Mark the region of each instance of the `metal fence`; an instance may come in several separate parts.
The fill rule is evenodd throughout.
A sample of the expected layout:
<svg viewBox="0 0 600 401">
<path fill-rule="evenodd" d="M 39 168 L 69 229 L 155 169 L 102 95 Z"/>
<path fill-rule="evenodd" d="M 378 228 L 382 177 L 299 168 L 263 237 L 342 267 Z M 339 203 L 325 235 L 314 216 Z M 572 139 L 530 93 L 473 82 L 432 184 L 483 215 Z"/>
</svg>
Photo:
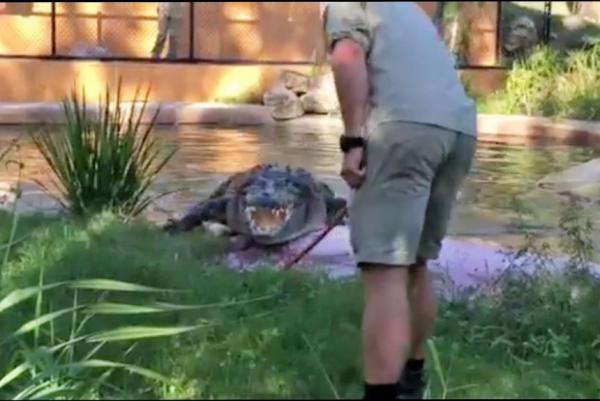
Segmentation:
<svg viewBox="0 0 600 401">
<path fill-rule="evenodd" d="M 118 61 L 176 62 L 191 63 L 206 62 L 240 64 L 244 63 L 285 64 L 312 64 L 319 37 L 319 7 L 317 2 L 178 2 L 181 10 L 177 33 L 172 41 L 166 40 L 164 54 L 156 58 L 151 54 L 159 34 L 160 19 L 157 13 L 158 3 L 124 2 L 70 2 L 10 3 L 6 2 L 0 9 L 0 57 L 13 57 L 48 59 L 72 59 Z M 456 52 L 458 68 L 505 68 L 505 49 L 506 9 L 510 4 L 512 13 L 519 12 L 515 4 L 528 2 L 498 2 L 438 2 L 448 4 L 485 3 L 493 16 L 484 30 L 474 31 L 475 38 L 470 38 L 471 48 L 481 47 L 478 36 L 487 36 L 494 49 L 482 49 L 482 53 L 491 53 L 494 57 L 462 57 Z M 535 17 L 538 40 L 547 45 L 551 39 L 553 2 L 543 2 L 543 8 L 538 6 Z M 176 53 L 168 56 L 169 43 L 175 43 Z M 461 28 L 466 31 L 474 29 L 470 26 Z M 442 15 L 444 21 L 452 20 Z"/>
<path fill-rule="evenodd" d="M 518 37 L 528 33 L 520 27 L 516 28 L 521 31 L 515 35 L 512 23 L 523 17 L 527 18 L 531 24 L 527 27 L 535 31 L 532 35 L 535 39 L 535 45 L 548 45 L 551 39 L 552 25 L 552 2 L 515 2 L 498 1 L 494 2 L 438 2 L 438 13 L 434 14 L 434 19 L 437 24 L 441 24 L 441 32 L 449 48 L 454 54 L 458 68 L 479 69 L 503 69 L 509 67 L 512 61 L 507 40 L 513 40 L 515 36 L 525 42 L 527 38 Z M 458 9 L 462 11 L 463 17 L 467 14 L 467 18 L 460 18 Z"/>
<path fill-rule="evenodd" d="M 152 53 L 163 23 L 157 10 L 160 3 L 122 2 L 58 2 L 8 3 L 0 3 L 0 57 L 51 59 L 72 59 L 116 61 L 247 63 L 306 64 L 312 62 L 318 38 L 319 8 L 317 2 L 240 2 L 236 3 L 220 2 L 178 2 L 161 4 L 179 4 L 179 9 L 168 33 L 164 51 L 160 57 L 154 57 Z M 176 52 L 172 55 L 168 47 L 175 42 Z"/>
</svg>

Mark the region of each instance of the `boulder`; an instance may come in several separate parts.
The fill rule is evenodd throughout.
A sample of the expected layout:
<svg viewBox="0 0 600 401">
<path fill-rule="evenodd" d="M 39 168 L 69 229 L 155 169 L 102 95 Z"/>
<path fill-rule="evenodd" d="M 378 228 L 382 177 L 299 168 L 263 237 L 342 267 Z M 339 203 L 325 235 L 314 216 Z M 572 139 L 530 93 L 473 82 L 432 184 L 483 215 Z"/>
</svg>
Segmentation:
<svg viewBox="0 0 600 401">
<path fill-rule="evenodd" d="M 309 77 L 303 74 L 290 70 L 286 70 L 281 73 L 280 80 L 284 87 L 299 95 L 303 94 L 307 92 L 309 87 Z"/>
<path fill-rule="evenodd" d="M 301 99 L 303 108 L 306 113 L 321 114 L 328 114 L 337 112 L 339 109 L 339 102 L 335 86 L 335 82 L 331 71 L 316 77 L 311 80 L 309 90 Z"/>
<path fill-rule="evenodd" d="M 593 159 L 584 163 L 572 166 L 562 171 L 548 174 L 537 182 L 537 187 L 547 193 L 549 192 L 567 198 L 587 202 L 600 203 L 600 159 Z"/>
<path fill-rule="evenodd" d="M 538 33 L 535 23 L 530 17 L 522 16 L 513 20 L 510 24 L 503 46 L 506 52 L 511 56 L 517 58 L 523 58 L 528 56 L 531 51 L 537 44 L 539 40 Z"/>
<path fill-rule="evenodd" d="M 338 109 L 339 105 L 336 98 L 333 98 L 323 91 L 313 90 L 307 93 L 301 97 L 302 106 L 305 113 L 310 114 L 328 114 L 336 112 Z"/>
<path fill-rule="evenodd" d="M 304 114 L 304 110 L 302 106 L 302 103 L 296 94 L 287 88 L 282 84 L 277 84 L 274 88 L 267 92 L 263 97 L 263 102 L 266 106 L 271 108 L 271 116 L 276 120 L 287 120 L 299 117 Z"/>
<path fill-rule="evenodd" d="M 16 191 L 15 193 L 16 186 L 15 184 L 6 182 L 0 182 L 0 209 L 4 209 L 9 210 L 16 200 Z"/>
<path fill-rule="evenodd" d="M 263 96 L 263 104 L 268 107 L 276 107 L 288 101 L 292 98 L 296 97 L 295 93 L 287 89 L 284 84 L 278 82 L 273 88 L 266 92 Z"/>
<path fill-rule="evenodd" d="M 9 181 L 5 182 L 0 182 L 0 210 L 7 211 L 11 211 L 16 207 L 15 211 L 19 214 L 39 214 L 37 213 L 52 215 L 60 214 L 63 210 L 61 203 L 52 195 L 47 193 L 43 188 L 36 184 L 31 182 L 21 182 L 19 186 L 15 181 Z M 17 197 L 17 191 L 20 191 L 20 195 Z"/>
<path fill-rule="evenodd" d="M 273 108 L 271 114 L 274 120 L 287 120 L 296 118 L 300 117 L 304 115 L 304 111 L 301 100 L 297 97 L 289 99 L 285 102 Z"/>
</svg>

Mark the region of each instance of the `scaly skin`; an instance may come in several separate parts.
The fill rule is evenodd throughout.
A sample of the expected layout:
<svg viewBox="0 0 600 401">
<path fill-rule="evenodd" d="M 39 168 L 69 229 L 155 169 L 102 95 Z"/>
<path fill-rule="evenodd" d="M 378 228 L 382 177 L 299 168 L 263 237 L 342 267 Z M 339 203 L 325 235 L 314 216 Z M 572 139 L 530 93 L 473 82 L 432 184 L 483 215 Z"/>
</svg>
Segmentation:
<svg viewBox="0 0 600 401">
<path fill-rule="evenodd" d="M 318 181 L 309 173 L 302 169 L 281 168 L 273 165 L 258 165 L 250 169 L 235 174 L 224 182 L 206 199 L 193 206 L 180 220 L 170 220 L 164 228 L 171 233 L 190 231 L 206 222 L 217 222 L 229 227 L 234 234 L 246 239 L 237 241 L 247 247 L 250 242 L 261 245 L 281 245 L 302 237 L 329 224 L 338 211 L 346 206 L 345 199 L 336 197 L 333 191 L 324 183 Z"/>
</svg>

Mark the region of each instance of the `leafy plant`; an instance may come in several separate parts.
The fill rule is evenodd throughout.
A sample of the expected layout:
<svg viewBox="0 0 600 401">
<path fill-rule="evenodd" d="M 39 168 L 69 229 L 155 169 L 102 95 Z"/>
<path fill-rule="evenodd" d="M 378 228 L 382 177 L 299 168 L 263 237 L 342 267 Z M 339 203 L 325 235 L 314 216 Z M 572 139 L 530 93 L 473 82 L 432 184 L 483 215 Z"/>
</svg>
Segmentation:
<svg viewBox="0 0 600 401">
<path fill-rule="evenodd" d="M 523 112 L 528 115 L 534 114 L 538 111 L 545 115 L 551 115 L 556 113 L 558 109 L 553 93 L 556 89 L 556 82 L 562 68 L 562 60 L 559 56 L 558 52 L 548 48 L 541 48 L 528 59 L 518 61 L 513 68 L 506 83 L 506 107 L 512 112 Z"/>
<path fill-rule="evenodd" d="M 205 320 L 193 325 L 164 327 L 132 325 L 97 331 L 88 331 L 89 324 L 96 315 L 123 316 L 158 314 L 229 307 L 261 301 L 272 298 L 268 296 L 244 301 L 215 304 L 187 305 L 164 303 L 150 303 L 143 305 L 133 305 L 106 301 L 109 294 L 121 292 L 136 293 L 165 293 L 178 291 L 154 288 L 125 282 L 95 279 L 44 284 L 42 268 L 38 286 L 13 291 L 0 301 L 0 316 L 15 307 L 30 300 L 35 300 L 35 313 L 33 319 L 24 323 L 0 343 L 4 349 L 9 349 L 10 342 L 18 344 L 18 351 L 14 354 L 12 367 L 0 379 L 0 395 L 7 387 L 12 399 L 62 397 L 77 399 L 102 396 L 102 390 L 117 391 L 108 381 L 115 370 L 121 370 L 155 381 L 166 383 L 170 380 L 161 374 L 137 365 L 101 358 L 102 351 L 111 344 L 163 337 L 171 337 L 205 328 L 211 324 Z M 51 297 L 43 297 L 46 292 L 72 290 L 73 298 L 72 306 L 55 311 L 51 309 Z M 81 305 L 79 292 L 88 290 L 100 293 L 96 302 Z M 123 353 L 122 358 L 126 358 L 136 346 L 135 342 Z M 68 335 L 63 338 L 66 321 L 69 325 Z M 25 339 L 31 334 L 31 341 Z"/>
<path fill-rule="evenodd" d="M 589 49 L 572 51 L 567 53 L 562 53 L 557 50 L 545 47 L 540 47 L 528 58 L 515 63 L 509 73 L 506 83 L 505 88 L 481 102 L 479 108 L 491 113 L 516 114 L 589 120 L 600 120 L 600 45 L 596 44 Z"/>
<path fill-rule="evenodd" d="M 160 143 L 151 134 L 160 110 L 156 110 L 148 125 L 143 125 L 142 119 L 146 111 L 149 93 L 149 88 L 141 101 L 140 111 L 136 113 L 135 106 L 139 101 L 140 90 L 136 90 L 131 108 L 124 112 L 122 103 L 121 80 L 119 80 L 115 96 L 113 98 L 110 88 L 106 88 L 104 97 L 100 99 L 97 114 L 89 109 L 84 88 L 80 96 L 75 89 L 68 98 L 63 101 L 63 107 L 66 120 L 65 130 L 61 132 L 43 132 L 32 135 L 33 141 L 59 182 L 57 184 L 72 213 L 76 215 L 91 214 L 107 210 L 128 215 L 137 215 L 148 206 L 152 199 L 146 196 L 146 192 L 157 176 L 174 154 L 173 150 L 163 155 Z"/>
<path fill-rule="evenodd" d="M 6 244 L 0 244 L 0 255 L 3 254 L 0 265 L 0 272 L 7 263 L 11 248 L 15 241 L 16 228 L 17 228 L 19 216 L 16 212 L 17 204 L 21 196 L 20 181 L 23 165 L 20 163 L 14 162 L 18 165 L 19 177 L 16 188 L 14 189 L 15 195 L 15 199 L 12 208 L 11 228 L 9 238 Z M 18 139 L 14 139 L 7 148 L 0 152 L 0 164 L 4 160 L 13 148 L 18 146 Z M 0 284 L 1 282 L 1 275 L 0 277 Z"/>
</svg>

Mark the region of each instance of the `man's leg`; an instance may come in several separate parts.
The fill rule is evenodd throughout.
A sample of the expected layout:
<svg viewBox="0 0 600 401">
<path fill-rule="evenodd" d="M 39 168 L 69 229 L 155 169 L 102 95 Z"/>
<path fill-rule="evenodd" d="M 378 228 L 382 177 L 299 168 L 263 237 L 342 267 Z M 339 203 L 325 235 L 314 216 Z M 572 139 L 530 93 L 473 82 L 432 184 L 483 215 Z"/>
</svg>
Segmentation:
<svg viewBox="0 0 600 401">
<path fill-rule="evenodd" d="M 158 29 L 157 36 L 155 40 L 155 43 L 151 52 L 153 58 L 159 58 L 163 51 L 165 43 L 167 39 L 168 29 L 168 17 L 160 13 L 158 21 Z"/>
<path fill-rule="evenodd" d="M 182 20 L 175 18 L 171 18 L 169 22 L 169 26 L 168 30 L 169 34 L 169 45 L 168 49 L 167 58 L 172 60 L 178 58 L 179 48 L 179 39 L 181 35 L 182 25 Z"/>
<path fill-rule="evenodd" d="M 422 399 L 426 384 L 423 375 L 427 349 L 427 341 L 434 328 L 437 311 L 437 301 L 429 272 L 425 263 L 419 262 L 409 270 L 409 299 L 411 311 L 411 351 L 403 370 L 398 385 L 398 399 Z"/>
<path fill-rule="evenodd" d="M 427 342 L 433 331 L 437 314 L 437 302 L 430 273 L 427 268 L 426 261 L 438 258 L 456 197 L 460 188 L 469 172 L 476 148 L 476 141 L 472 138 L 461 134 L 457 134 L 456 142 L 446 161 L 441 165 L 432 183 L 430 198 L 427 208 L 424 226 L 418 253 L 418 263 L 411 269 L 410 278 L 410 295 L 413 325 L 412 338 L 412 348 L 409 360 L 400 383 L 400 391 L 409 398 L 421 398 L 423 383 L 422 371 L 427 351 Z"/>
<path fill-rule="evenodd" d="M 355 195 L 350 210 L 351 241 L 356 258 L 363 271 L 366 295 L 363 326 L 364 336 L 365 394 L 367 398 L 391 399 L 380 392 L 393 393 L 410 350 L 412 325 L 408 298 L 409 266 L 413 265 L 416 261 L 429 198 L 431 185 L 439 166 L 445 159 L 454 137 L 427 126 L 408 123 L 381 124 L 370 136 L 367 151 L 367 179 Z"/>
<path fill-rule="evenodd" d="M 437 314 L 438 306 L 430 274 L 425 263 L 419 263 L 411 268 L 409 281 L 410 289 L 410 293 L 409 297 L 411 306 L 412 322 L 412 341 L 410 359 L 416 361 L 421 361 L 425 359 L 427 348 L 427 340 L 433 331 Z"/>
<path fill-rule="evenodd" d="M 396 390 L 395 384 L 410 351 L 411 319 L 407 292 L 408 276 L 408 269 L 404 267 L 364 266 L 362 275 L 365 289 L 365 302 L 363 318 L 363 344 L 364 376 L 367 387 L 365 395 L 367 399 L 381 398 L 386 399 L 395 398 Z"/>
</svg>

